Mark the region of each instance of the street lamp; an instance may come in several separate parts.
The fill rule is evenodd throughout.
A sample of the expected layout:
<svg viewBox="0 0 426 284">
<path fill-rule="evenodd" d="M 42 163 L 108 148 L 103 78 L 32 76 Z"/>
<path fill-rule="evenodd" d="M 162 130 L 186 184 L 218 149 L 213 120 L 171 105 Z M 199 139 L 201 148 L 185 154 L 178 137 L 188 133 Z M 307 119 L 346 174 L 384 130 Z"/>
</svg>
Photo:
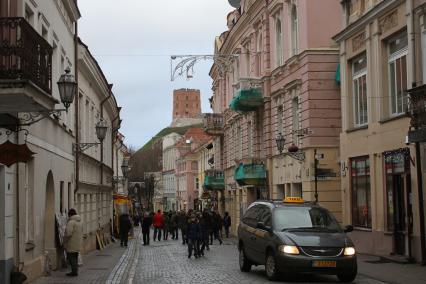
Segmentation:
<svg viewBox="0 0 426 284">
<path fill-rule="evenodd" d="M 304 161 L 305 160 L 305 156 L 304 152 L 298 150 L 300 149 L 294 144 L 290 145 L 287 150 L 288 151 L 288 155 L 295 159 L 300 161 Z M 281 155 L 284 150 L 285 144 L 285 137 L 280 133 L 279 133 L 276 138 L 276 140 L 277 148 Z"/>
<path fill-rule="evenodd" d="M 74 153 L 79 152 L 83 152 L 88 149 L 94 146 L 96 146 L 102 143 L 106 136 L 107 130 L 108 130 L 108 126 L 106 122 L 101 117 L 101 120 L 97 123 L 95 127 L 96 135 L 100 142 L 79 143 L 73 143 L 73 151 Z"/>
<path fill-rule="evenodd" d="M 77 89 L 77 84 L 75 80 L 75 77 L 71 74 L 70 73 L 70 69 L 68 66 L 65 70 L 65 74 L 62 75 L 57 83 L 58 85 L 61 102 L 62 102 L 66 109 L 67 112 L 69 107 L 71 105 L 74 99 Z"/>
</svg>

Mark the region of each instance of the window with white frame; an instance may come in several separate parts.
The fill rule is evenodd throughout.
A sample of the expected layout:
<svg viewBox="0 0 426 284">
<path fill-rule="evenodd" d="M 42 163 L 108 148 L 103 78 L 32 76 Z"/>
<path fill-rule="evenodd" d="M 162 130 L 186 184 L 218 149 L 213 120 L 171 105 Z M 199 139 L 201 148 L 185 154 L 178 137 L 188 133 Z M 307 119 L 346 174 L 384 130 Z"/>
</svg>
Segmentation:
<svg viewBox="0 0 426 284">
<path fill-rule="evenodd" d="M 399 115 L 405 113 L 407 105 L 407 64 L 408 42 L 407 36 L 406 32 L 405 32 L 391 39 L 388 43 L 389 61 L 388 59 L 389 79 L 389 85 L 390 105 L 391 103 L 390 110 L 392 115 Z"/>
<path fill-rule="evenodd" d="M 276 63 L 276 67 L 278 67 L 282 65 L 283 63 L 283 47 L 282 38 L 283 40 L 282 31 L 282 24 L 280 19 L 278 18 L 280 14 L 279 13 L 276 17 L 275 22 L 275 41 Z"/>
<path fill-rule="evenodd" d="M 365 54 L 355 59 L 352 63 L 353 75 L 353 100 L 354 122 L 354 126 L 362 126 L 368 123 L 367 88 L 367 59 Z"/>
<path fill-rule="evenodd" d="M 296 5 L 292 5 L 291 14 L 291 35 L 292 55 L 294 55 L 298 54 L 299 50 L 299 41 L 298 18 L 297 9 Z"/>
</svg>

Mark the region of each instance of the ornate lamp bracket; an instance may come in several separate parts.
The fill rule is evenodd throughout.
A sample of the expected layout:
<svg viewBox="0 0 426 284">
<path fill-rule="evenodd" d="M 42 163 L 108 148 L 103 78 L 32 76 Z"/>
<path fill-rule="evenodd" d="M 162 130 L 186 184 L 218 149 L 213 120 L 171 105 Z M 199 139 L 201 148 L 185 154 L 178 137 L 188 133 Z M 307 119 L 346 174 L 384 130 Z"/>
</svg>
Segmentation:
<svg viewBox="0 0 426 284">
<path fill-rule="evenodd" d="M 235 54 L 225 55 L 219 54 L 214 55 L 175 55 L 171 56 L 170 66 L 171 74 L 171 81 L 173 81 L 178 77 L 185 75 L 187 79 L 193 78 L 194 73 L 194 65 L 198 62 L 202 60 L 213 60 L 215 65 L 218 66 L 219 74 L 222 78 L 227 72 L 232 72 L 234 62 L 239 56 Z"/>
<path fill-rule="evenodd" d="M 81 153 L 90 148 L 94 146 L 96 146 L 96 147 L 102 143 L 77 143 L 79 144 L 73 143 L 73 154 L 80 153 Z"/>
<path fill-rule="evenodd" d="M 299 150 L 299 151 L 293 153 L 289 152 L 287 154 L 291 157 L 299 161 L 304 161 L 305 159 L 305 154 L 304 152 Z"/>
</svg>

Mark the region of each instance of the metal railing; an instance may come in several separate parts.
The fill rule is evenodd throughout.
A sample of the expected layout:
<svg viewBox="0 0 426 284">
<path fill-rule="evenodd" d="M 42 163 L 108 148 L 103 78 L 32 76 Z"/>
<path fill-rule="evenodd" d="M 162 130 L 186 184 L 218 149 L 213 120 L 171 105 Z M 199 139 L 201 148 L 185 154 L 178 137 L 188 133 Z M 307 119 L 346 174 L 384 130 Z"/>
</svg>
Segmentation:
<svg viewBox="0 0 426 284">
<path fill-rule="evenodd" d="M 422 86 L 414 88 L 408 91 L 408 112 L 411 118 L 411 126 L 415 128 L 421 128 L 426 127 L 426 85 L 422 85 Z"/>
<path fill-rule="evenodd" d="M 52 94 L 52 57 L 53 49 L 47 41 L 22 17 L 2 17 L 0 20 L 0 80 L 28 80 L 32 82 L 41 89 L 50 95 Z"/>
<path fill-rule="evenodd" d="M 203 116 L 203 123 L 204 129 L 205 131 L 214 130 L 223 130 L 224 124 L 224 118 L 222 114 L 214 113 L 205 113 Z"/>
</svg>

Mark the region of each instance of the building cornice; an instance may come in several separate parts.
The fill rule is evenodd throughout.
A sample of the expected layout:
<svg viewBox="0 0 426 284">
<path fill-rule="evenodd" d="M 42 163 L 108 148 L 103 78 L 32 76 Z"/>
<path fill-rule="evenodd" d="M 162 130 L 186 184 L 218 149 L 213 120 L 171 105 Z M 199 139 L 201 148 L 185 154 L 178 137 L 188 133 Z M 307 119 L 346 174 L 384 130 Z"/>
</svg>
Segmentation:
<svg viewBox="0 0 426 284">
<path fill-rule="evenodd" d="M 350 24 L 346 27 L 340 32 L 332 38 L 337 42 L 340 42 L 354 35 L 362 30 L 365 26 L 381 16 L 405 2 L 405 0 L 387 0 L 381 2 L 374 7 L 354 22 Z"/>
</svg>

